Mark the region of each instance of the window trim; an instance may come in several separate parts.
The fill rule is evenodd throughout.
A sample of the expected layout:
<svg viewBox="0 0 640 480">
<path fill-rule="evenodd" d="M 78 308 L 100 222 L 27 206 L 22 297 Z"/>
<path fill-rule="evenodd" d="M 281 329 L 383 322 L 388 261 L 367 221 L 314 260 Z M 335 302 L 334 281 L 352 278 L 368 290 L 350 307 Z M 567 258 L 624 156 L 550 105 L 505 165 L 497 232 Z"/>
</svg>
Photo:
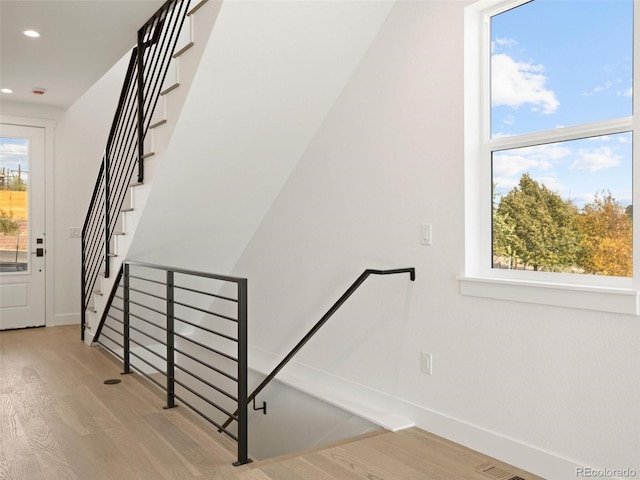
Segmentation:
<svg viewBox="0 0 640 480">
<path fill-rule="evenodd" d="M 640 77 L 640 0 L 634 0 L 634 76 L 633 116 L 509 137 L 490 138 L 489 61 L 490 17 L 524 4 L 530 0 L 479 0 L 465 8 L 464 66 L 465 196 L 465 274 L 458 277 L 461 294 L 497 299 L 636 315 L 640 315 L 640 214 L 634 211 L 633 260 L 633 278 L 622 278 L 542 272 L 505 271 L 491 268 L 490 262 L 492 251 L 491 239 L 492 217 L 490 152 L 494 151 L 573 140 L 579 138 L 635 131 L 632 154 L 634 159 L 640 159 L 640 92 L 634 87 Z M 640 169 L 633 167 L 633 204 L 637 204 L 640 187 Z"/>
</svg>

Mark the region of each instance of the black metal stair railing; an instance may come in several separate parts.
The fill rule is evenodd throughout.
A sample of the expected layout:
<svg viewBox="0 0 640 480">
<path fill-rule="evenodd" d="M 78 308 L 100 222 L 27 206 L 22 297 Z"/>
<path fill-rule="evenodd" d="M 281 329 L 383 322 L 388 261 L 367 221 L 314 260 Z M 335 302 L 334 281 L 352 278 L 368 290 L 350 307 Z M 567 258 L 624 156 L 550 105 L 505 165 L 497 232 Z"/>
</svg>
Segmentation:
<svg viewBox="0 0 640 480">
<path fill-rule="evenodd" d="M 242 465 L 251 462 L 248 456 L 247 359 L 248 314 L 247 309 L 247 279 L 137 262 L 125 261 L 119 272 L 106 309 L 94 337 L 96 342 L 123 362 L 123 373 L 127 374 L 133 371 L 143 376 L 166 393 L 166 408 L 174 408 L 179 401 L 237 442 L 237 460 L 233 465 Z M 233 425 L 222 427 L 221 422 L 228 417 L 232 417 Z"/>
<path fill-rule="evenodd" d="M 283 359 L 266 377 L 254 390 L 247 398 L 247 403 L 254 402 L 256 397 L 277 375 L 292 359 L 299 351 L 327 322 L 370 275 L 388 275 L 408 273 L 411 281 L 415 281 L 415 267 L 389 270 L 380 270 L 368 269 L 363 272 L 356 280 L 297 344 L 291 350 Z M 224 431 L 234 419 L 238 412 L 233 413 L 220 427 L 220 431 Z M 266 414 L 266 402 L 261 409 L 253 407 L 257 410 L 263 410 Z"/>
<path fill-rule="evenodd" d="M 241 465 L 251 462 L 248 453 L 248 418 L 250 402 L 254 402 L 254 409 L 266 411 L 266 402 L 261 409 L 255 407 L 255 398 L 336 312 L 370 275 L 387 275 L 409 273 L 411 281 L 415 281 L 415 268 L 387 270 L 365 270 L 358 278 L 260 384 L 252 393 L 248 395 L 248 291 L 246 278 L 219 275 L 138 262 L 125 261 L 119 272 L 93 340 L 123 362 L 123 373 L 138 372 L 166 393 L 166 408 L 176 407 L 176 399 L 215 426 L 218 430 L 237 442 L 237 460 L 233 465 Z"/>
<path fill-rule="evenodd" d="M 188 13 L 190 0 L 168 0 L 138 31 L 136 45 L 133 49 L 125 79 L 108 138 L 102 161 L 82 231 L 81 333 L 83 341 L 86 322 L 86 313 L 97 280 L 102 270 L 106 278 L 110 276 L 110 260 L 112 239 L 127 192 L 137 170 L 136 181 L 141 183 L 144 179 L 145 140 L 169 67 L 183 25 Z"/>
</svg>

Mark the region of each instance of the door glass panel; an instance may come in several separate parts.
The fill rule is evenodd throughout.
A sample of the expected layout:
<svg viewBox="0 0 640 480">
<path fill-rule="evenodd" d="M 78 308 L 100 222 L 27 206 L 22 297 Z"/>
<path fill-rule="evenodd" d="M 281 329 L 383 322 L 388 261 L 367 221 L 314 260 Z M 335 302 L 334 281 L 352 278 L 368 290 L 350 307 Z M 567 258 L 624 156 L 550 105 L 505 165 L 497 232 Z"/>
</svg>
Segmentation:
<svg viewBox="0 0 640 480">
<path fill-rule="evenodd" d="M 28 186 L 29 180 L 29 150 L 28 139 L 5 137 L 0 137 L 0 273 L 11 273 L 28 271 L 29 265 L 28 245 L 29 231 Z"/>
</svg>

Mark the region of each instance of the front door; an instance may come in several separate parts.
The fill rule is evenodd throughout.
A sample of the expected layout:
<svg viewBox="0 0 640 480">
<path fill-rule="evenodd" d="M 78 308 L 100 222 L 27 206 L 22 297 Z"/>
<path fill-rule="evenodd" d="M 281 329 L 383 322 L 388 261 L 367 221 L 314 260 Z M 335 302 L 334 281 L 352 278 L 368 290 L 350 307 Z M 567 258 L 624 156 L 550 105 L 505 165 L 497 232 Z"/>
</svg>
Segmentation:
<svg viewBox="0 0 640 480">
<path fill-rule="evenodd" d="M 45 128 L 0 124 L 0 330 L 31 327 L 45 325 L 45 258 L 46 248 L 45 225 Z"/>
</svg>

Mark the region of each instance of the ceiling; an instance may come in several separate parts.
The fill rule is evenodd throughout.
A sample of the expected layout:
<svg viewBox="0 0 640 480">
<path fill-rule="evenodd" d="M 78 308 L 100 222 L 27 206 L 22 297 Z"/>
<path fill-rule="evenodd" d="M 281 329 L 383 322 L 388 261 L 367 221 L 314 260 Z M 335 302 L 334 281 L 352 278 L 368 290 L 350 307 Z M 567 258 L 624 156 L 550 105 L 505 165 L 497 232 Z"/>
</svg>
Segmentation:
<svg viewBox="0 0 640 480">
<path fill-rule="evenodd" d="M 10 88 L 14 93 L 0 93 L 0 101 L 23 102 L 41 105 L 68 108 L 123 56 L 136 43 L 136 32 L 164 2 L 164 0 L 0 0 L 0 88 Z M 38 38 L 29 38 L 22 33 L 29 29 L 38 31 L 42 35 Z M 35 95 L 31 92 L 35 88 L 46 88 L 45 95 Z"/>
</svg>

